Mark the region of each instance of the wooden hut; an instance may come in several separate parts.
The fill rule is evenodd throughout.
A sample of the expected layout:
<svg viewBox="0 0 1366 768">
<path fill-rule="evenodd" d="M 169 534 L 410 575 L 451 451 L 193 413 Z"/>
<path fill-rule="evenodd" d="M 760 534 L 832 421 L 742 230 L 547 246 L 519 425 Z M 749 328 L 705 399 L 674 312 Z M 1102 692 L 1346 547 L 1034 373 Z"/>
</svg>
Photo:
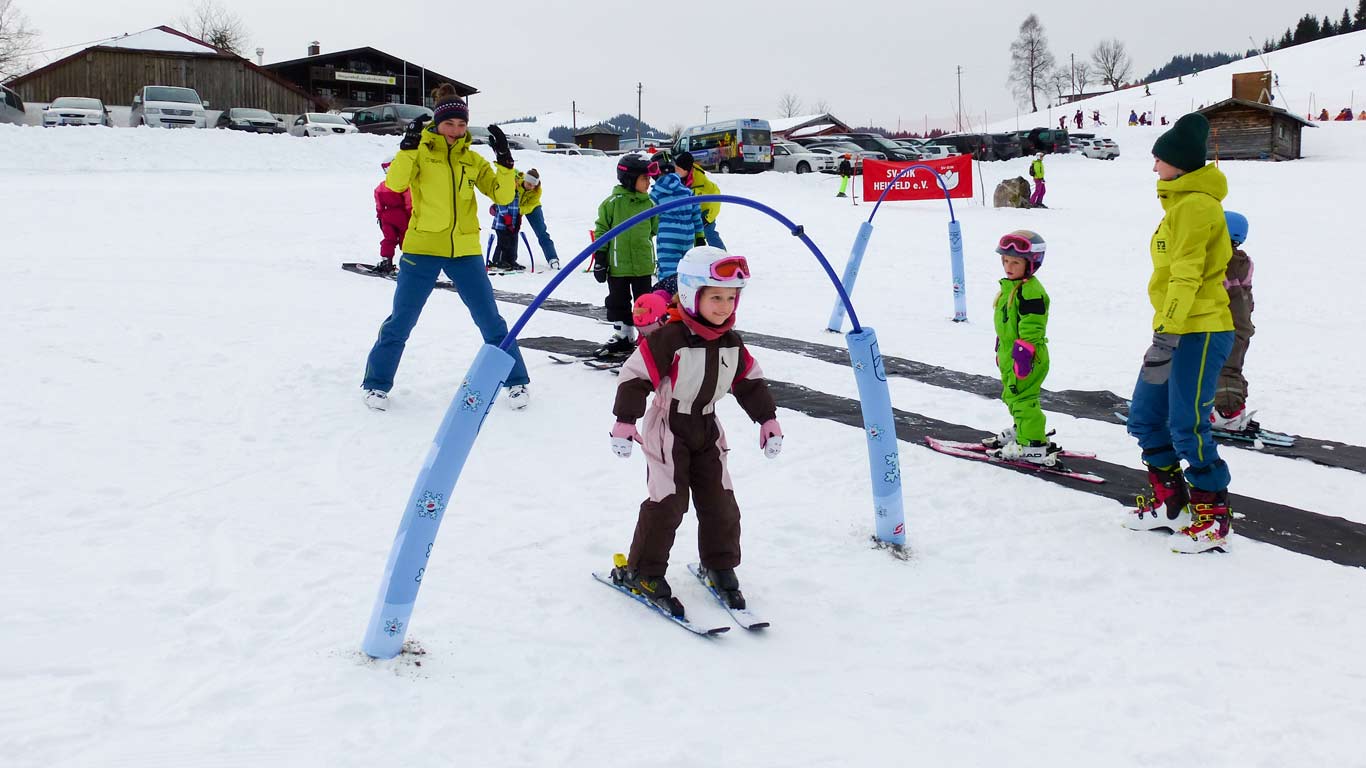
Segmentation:
<svg viewBox="0 0 1366 768">
<path fill-rule="evenodd" d="M 1296 160 L 1301 157 L 1301 133 L 1304 126 L 1314 127 L 1311 123 L 1285 110 L 1262 103 L 1235 98 L 1231 98 L 1198 110 L 1210 121 L 1211 130 L 1208 159 Z"/>
<path fill-rule="evenodd" d="M 596 126 L 579 131 L 575 135 L 575 142 L 579 147 L 596 149 L 606 152 L 614 152 L 619 149 L 620 135 L 614 131 L 603 126 Z"/>
</svg>

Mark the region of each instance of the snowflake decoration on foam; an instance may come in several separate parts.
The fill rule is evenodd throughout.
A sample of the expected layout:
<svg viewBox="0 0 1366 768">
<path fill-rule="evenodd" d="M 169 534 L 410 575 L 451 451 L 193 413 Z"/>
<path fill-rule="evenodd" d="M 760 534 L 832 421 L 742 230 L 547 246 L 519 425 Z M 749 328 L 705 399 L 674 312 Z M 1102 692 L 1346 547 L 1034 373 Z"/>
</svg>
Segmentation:
<svg viewBox="0 0 1366 768">
<path fill-rule="evenodd" d="M 870 425 L 867 429 L 868 436 L 872 439 L 877 440 L 881 439 L 884 433 L 883 429 L 878 425 Z"/>
<path fill-rule="evenodd" d="M 397 617 L 386 619 L 384 623 L 384 632 L 391 636 L 398 634 L 401 630 L 403 626 L 403 622 L 399 621 Z"/>
<path fill-rule="evenodd" d="M 477 411 L 484 402 L 484 399 L 480 393 L 476 391 L 470 390 L 467 386 L 463 386 L 462 405 L 462 410 L 469 411 Z"/>
<path fill-rule="evenodd" d="M 435 521 L 446 507 L 446 502 L 443 494 L 435 493 L 428 491 L 424 493 L 423 497 L 417 504 L 419 517 L 429 518 Z"/>
<path fill-rule="evenodd" d="M 884 455 L 884 463 L 888 466 L 893 468 L 884 474 L 884 482 L 889 483 L 898 482 L 900 478 L 899 457 L 897 453 Z"/>
<path fill-rule="evenodd" d="M 855 370 L 860 371 L 865 370 L 866 364 L 861 360 L 855 362 L 853 366 Z"/>
<path fill-rule="evenodd" d="M 875 512 L 877 517 L 882 518 L 887 517 L 889 513 L 886 507 L 881 506 L 877 506 Z"/>
</svg>

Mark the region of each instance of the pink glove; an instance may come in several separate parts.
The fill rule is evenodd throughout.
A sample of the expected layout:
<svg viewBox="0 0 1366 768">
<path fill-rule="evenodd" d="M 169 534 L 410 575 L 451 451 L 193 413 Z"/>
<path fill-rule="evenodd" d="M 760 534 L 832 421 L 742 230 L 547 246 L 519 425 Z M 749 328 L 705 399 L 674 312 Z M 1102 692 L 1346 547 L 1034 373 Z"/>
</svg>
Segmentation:
<svg viewBox="0 0 1366 768">
<path fill-rule="evenodd" d="M 771 459 L 777 457 L 781 451 L 783 440 L 783 434 L 776 419 L 771 419 L 764 422 L 760 427 L 760 446 L 764 451 L 766 457 Z"/>
<path fill-rule="evenodd" d="M 611 432 L 611 447 L 614 454 L 622 458 L 629 458 L 632 452 L 632 442 L 643 443 L 634 423 L 616 422 Z"/>
</svg>

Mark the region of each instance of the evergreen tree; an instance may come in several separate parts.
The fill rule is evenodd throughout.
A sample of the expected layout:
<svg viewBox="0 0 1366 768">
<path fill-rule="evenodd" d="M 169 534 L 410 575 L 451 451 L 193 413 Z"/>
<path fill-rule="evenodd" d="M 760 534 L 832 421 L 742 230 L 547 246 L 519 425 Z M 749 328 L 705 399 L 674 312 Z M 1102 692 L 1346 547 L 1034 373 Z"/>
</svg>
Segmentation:
<svg viewBox="0 0 1366 768">
<path fill-rule="evenodd" d="M 1353 28 L 1357 31 L 1366 30 L 1366 0 L 1359 0 L 1358 7 L 1355 16 L 1355 23 Z"/>
<path fill-rule="evenodd" d="M 1291 29 L 1287 29 L 1280 40 L 1277 45 L 1277 49 L 1283 49 L 1294 45 Z"/>
<path fill-rule="evenodd" d="M 1337 34 L 1337 29 L 1332 21 L 1329 17 L 1325 16 L 1320 27 L 1320 39 L 1330 37 Z"/>
<path fill-rule="evenodd" d="M 1293 38 L 1293 44 L 1298 45 L 1319 39 L 1321 31 L 1320 24 L 1317 18 L 1311 14 L 1306 14 L 1296 25 Z"/>
<path fill-rule="evenodd" d="M 1353 31 L 1354 27 L 1349 9 L 1345 8 L 1343 14 L 1337 25 L 1337 34 L 1345 34 Z"/>
</svg>

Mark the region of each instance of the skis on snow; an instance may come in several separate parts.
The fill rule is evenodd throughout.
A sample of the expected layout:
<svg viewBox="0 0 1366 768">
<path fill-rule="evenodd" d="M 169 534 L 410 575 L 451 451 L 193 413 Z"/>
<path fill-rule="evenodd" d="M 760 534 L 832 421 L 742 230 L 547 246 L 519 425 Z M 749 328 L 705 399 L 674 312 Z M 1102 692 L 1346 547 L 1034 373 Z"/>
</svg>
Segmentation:
<svg viewBox="0 0 1366 768">
<path fill-rule="evenodd" d="M 595 355 L 565 355 L 552 353 L 547 356 L 555 363 L 566 365 L 580 363 L 593 369 L 608 371 L 615 373 L 619 370 L 628 358 L 627 356 L 614 357 L 616 356 L 603 357 Z"/>
<path fill-rule="evenodd" d="M 986 446 L 980 443 L 971 443 L 942 440 L 926 436 L 927 445 L 937 452 L 958 457 L 1064 477 L 1095 484 L 1105 483 L 1105 478 L 1092 474 L 1070 470 L 1060 463 L 1053 466 L 1037 464 L 1025 461 L 1008 460 L 997 458 L 989 454 Z M 1063 458 L 1095 458 L 1094 454 L 1064 451 L 1059 455 Z"/>
<path fill-rule="evenodd" d="M 393 281 L 397 280 L 398 269 L 383 272 L 375 270 L 374 265 L 359 263 L 342 263 L 342 268 L 346 271 Z M 456 291 L 455 287 L 450 281 L 438 280 L 435 284 L 435 288 L 445 290 Z"/>
<path fill-rule="evenodd" d="M 694 634 L 701 636 L 714 636 L 729 631 L 731 627 L 725 626 L 709 628 L 694 624 L 683 617 L 677 617 L 653 601 L 621 584 L 617 584 L 609 574 L 593 572 L 592 575 L 594 579 L 629 597 L 663 617 Z"/>
<path fill-rule="evenodd" d="M 720 594 L 712 584 L 701 572 L 699 563 L 692 563 L 687 566 L 690 573 L 706 588 L 708 592 L 730 615 L 735 622 L 741 627 L 748 630 L 756 630 L 770 627 L 770 622 L 761 619 L 746 608 L 742 609 L 731 608 L 724 596 Z"/>
</svg>

